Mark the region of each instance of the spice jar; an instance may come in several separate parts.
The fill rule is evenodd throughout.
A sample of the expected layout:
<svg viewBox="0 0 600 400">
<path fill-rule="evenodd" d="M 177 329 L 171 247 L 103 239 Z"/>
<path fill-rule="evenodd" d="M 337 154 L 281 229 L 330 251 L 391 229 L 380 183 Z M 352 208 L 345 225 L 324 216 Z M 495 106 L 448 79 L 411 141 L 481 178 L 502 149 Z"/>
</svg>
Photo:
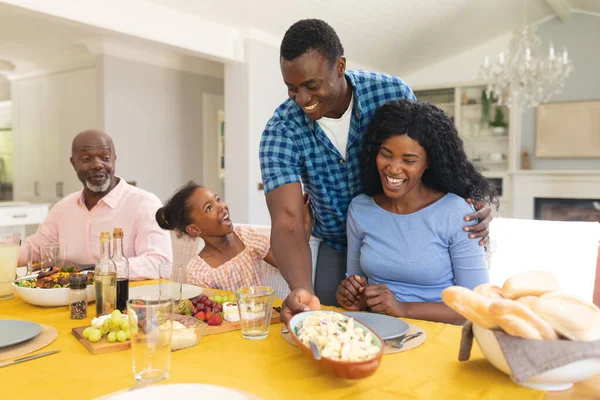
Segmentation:
<svg viewBox="0 0 600 400">
<path fill-rule="evenodd" d="M 74 274 L 70 276 L 69 284 L 70 288 L 70 319 L 83 319 L 87 317 L 87 296 L 86 291 L 88 278 L 87 274 Z"/>
</svg>

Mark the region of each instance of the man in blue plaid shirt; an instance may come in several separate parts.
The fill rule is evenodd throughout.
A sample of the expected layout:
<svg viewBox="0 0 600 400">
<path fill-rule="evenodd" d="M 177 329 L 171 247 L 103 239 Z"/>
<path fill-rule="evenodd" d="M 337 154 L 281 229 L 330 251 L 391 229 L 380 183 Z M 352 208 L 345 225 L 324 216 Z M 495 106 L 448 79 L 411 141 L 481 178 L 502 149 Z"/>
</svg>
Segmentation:
<svg viewBox="0 0 600 400">
<path fill-rule="evenodd" d="M 346 264 L 346 215 L 350 200 L 361 192 L 359 173 L 359 157 L 362 146 L 362 137 L 376 108 L 392 100 L 416 98 L 410 89 L 399 77 L 363 71 L 347 71 L 341 43 L 333 28 L 321 20 L 310 19 L 297 22 L 288 29 L 281 44 L 280 60 L 283 79 L 288 88 L 289 99 L 279 106 L 263 132 L 260 147 L 260 162 L 267 203 L 272 221 L 271 246 L 280 270 L 293 292 L 284 300 L 282 318 L 287 321 L 293 313 L 319 307 L 319 300 L 324 304 L 336 305 L 335 294 L 340 281 L 345 278 Z M 315 219 L 312 234 L 321 238 L 313 292 L 311 253 L 305 238 L 303 215 L 304 208 L 301 182 L 308 194 Z M 479 211 L 466 218 L 483 220 L 477 225 L 469 226 L 470 238 L 483 238 L 482 245 L 486 242 L 491 209 L 479 206 Z"/>
</svg>

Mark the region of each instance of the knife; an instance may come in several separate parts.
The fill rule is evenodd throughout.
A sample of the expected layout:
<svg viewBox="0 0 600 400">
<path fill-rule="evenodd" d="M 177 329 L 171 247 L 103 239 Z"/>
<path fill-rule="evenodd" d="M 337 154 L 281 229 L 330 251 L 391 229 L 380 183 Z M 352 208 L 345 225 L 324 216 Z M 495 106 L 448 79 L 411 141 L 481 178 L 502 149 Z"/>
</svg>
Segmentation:
<svg viewBox="0 0 600 400">
<path fill-rule="evenodd" d="M 29 356 L 24 357 L 9 361 L 2 363 L 0 363 L 0 368 L 4 367 L 18 363 L 23 362 L 53 354 L 57 353 L 61 350 L 52 350 L 54 351 L 50 351 L 36 354 Z"/>
</svg>

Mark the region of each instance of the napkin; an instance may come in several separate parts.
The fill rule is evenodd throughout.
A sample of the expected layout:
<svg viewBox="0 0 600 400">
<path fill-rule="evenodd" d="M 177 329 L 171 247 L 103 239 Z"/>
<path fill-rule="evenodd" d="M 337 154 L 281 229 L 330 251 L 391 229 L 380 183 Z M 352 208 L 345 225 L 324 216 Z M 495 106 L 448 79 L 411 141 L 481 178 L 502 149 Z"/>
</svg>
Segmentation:
<svg viewBox="0 0 600 400">
<path fill-rule="evenodd" d="M 493 330 L 501 349 L 512 372 L 514 378 L 518 383 L 523 382 L 546 371 L 580 360 L 592 358 L 600 358 L 600 341 L 582 341 L 560 340 L 556 341 L 525 339 L 509 335 L 500 330 Z M 469 359 L 473 341 L 472 323 L 468 321 L 463 327 L 459 355 L 459 361 L 465 361 Z"/>
</svg>

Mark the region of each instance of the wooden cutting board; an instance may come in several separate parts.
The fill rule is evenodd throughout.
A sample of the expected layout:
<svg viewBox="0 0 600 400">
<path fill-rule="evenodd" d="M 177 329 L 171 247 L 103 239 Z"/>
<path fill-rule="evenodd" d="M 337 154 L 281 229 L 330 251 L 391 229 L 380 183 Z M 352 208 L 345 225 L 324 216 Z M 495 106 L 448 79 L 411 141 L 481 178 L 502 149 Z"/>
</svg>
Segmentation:
<svg viewBox="0 0 600 400">
<path fill-rule="evenodd" d="M 116 351 L 126 350 L 130 348 L 130 341 L 128 340 L 124 342 L 114 342 L 112 343 L 107 340 L 106 335 L 98 342 L 94 343 L 83 337 L 83 330 L 89 326 L 83 326 L 81 327 L 72 328 L 72 333 L 88 350 L 92 354 L 103 354 Z M 229 322 L 224 320 L 222 324 L 217 326 L 208 326 L 202 335 L 204 336 L 240 330 L 240 322 Z M 273 309 L 270 323 L 272 324 L 280 322 L 280 313 Z"/>
<path fill-rule="evenodd" d="M 82 343 L 88 350 L 92 354 L 103 354 L 112 352 L 117 351 L 126 350 L 130 348 L 130 341 L 120 342 L 117 341 L 112 343 L 108 341 L 106 335 L 101 338 L 101 340 L 95 343 L 90 342 L 89 340 L 83 337 L 83 330 L 89 326 L 83 326 L 81 327 L 77 327 L 72 329 L 72 333 L 78 341 Z"/>
</svg>

